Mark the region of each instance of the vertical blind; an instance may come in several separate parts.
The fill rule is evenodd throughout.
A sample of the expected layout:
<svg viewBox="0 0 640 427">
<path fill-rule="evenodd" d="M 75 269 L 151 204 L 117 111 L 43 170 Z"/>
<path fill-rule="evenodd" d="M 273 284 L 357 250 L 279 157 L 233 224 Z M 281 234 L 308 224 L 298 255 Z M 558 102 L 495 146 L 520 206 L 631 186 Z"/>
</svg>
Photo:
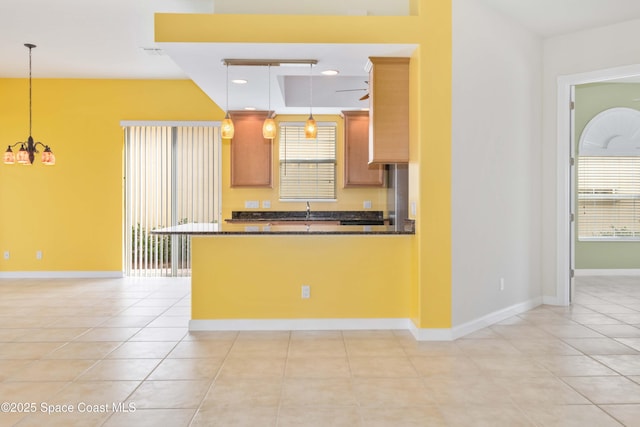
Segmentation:
<svg viewBox="0 0 640 427">
<path fill-rule="evenodd" d="M 125 131 L 125 228 L 124 269 L 127 276 L 189 276 L 191 263 L 190 254 L 190 237 L 183 235 L 160 235 L 151 233 L 156 229 L 196 222 L 212 222 L 217 220 L 219 192 L 216 188 L 218 181 L 218 170 L 215 162 L 219 129 L 209 126 L 126 126 Z"/>
<path fill-rule="evenodd" d="M 640 240 L 640 157 L 625 157 L 613 156 L 601 157 L 579 156 L 578 161 L 578 213 L 577 217 L 578 233 L 578 238 L 584 240 Z"/>
<path fill-rule="evenodd" d="M 280 185 L 280 199 L 286 200 L 335 199 L 336 195 L 336 139 L 337 127 L 335 123 L 318 123 L 317 139 L 306 139 L 304 132 L 304 123 L 281 123 L 279 133 Z"/>
</svg>

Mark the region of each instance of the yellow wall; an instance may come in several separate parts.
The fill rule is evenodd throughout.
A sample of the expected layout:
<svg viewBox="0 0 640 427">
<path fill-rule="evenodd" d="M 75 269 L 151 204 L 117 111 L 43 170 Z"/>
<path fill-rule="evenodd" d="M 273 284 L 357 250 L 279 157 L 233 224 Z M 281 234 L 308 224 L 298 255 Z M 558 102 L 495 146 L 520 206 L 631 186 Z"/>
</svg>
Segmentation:
<svg viewBox="0 0 640 427">
<path fill-rule="evenodd" d="M 418 241 L 417 268 L 419 292 L 418 300 L 420 321 L 417 326 L 424 328 L 451 328 L 451 156 L 451 125 L 452 45 L 451 0 L 422 0 L 419 4 L 419 11 L 424 31 L 420 32 L 421 40 L 413 83 L 417 87 L 414 96 L 418 95 L 417 124 L 411 124 L 418 142 L 418 153 L 412 154 L 412 162 L 417 158 L 420 172 L 410 177 L 410 185 L 418 186 L 417 215 L 417 229 Z"/>
<path fill-rule="evenodd" d="M 271 202 L 271 209 L 260 208 L 260 210 L 303 210 L 307 208 L 305 202 L 279 202 L 279 160 L 278 156 L 279 144 L 277 136 L 273 142 L 273 156 L 272 160 L 273 180 L 272 188 L 260 188 L 230 187 L 230 140 L 223 140 L 222 168 L 223 172 L 223 199 L 222 219 L 231 218 L 231 211 L 238 210 L 247 210 L 244 206 L 244 201 L 251 200 L 262 202 L 267 200 Z M 336 157 L 337 161 L 336 180 L 336 190 L 337 198 L 335 202 L 312 202 L 312 210 L 364 210 L 363 203 L 366 199 L 372 202 L 371 210 L 386 211 L 386 196 L 387 192 L 385 188 L 344 188 L 344 119 L 338 115 L 314 115 L 317 122 L 325 121 L 337 123 L 337 138 Z M 277 123 L 297 121 L 304 122 L 308 116 L 292 115 L 278 115 L 275 119 Z"/>
<path fill-rule="evenodd" d="M 290 16 L 272 15 L 224 15 L 156 14 L 156 42 L 274 43 L 412 43 L 417 45 L 410 70 L 411 106 L 410 129 L 411 147 L 409 171 L 410 203 L 415 205 L 416 233 L 411 254 L 410 301 L 408 315 L 419 328 L 451 328 L 451 48 L 451 0 L 410 0 L 411 16 L 297 16 L 292 20 Z"/>
<path fill-rule="evenodd" d="M 42 166 L 39 158 L 30 166 L 0 164 L 0 251 L 10 251 L 10 260 L 0 257 L 0 271 L 122 271 L 122 159 L 123 133 L 120 120 L 211 120 L 222 117 L 222 111 L 191 81 L 176 81 L 34 79 L 33 84 L 33 138 L 51 146 L 56 156 L 56 165 L 51 167 Z M 9 143 L 28 139 L 28 82 L 24 79 L 0 79 L 0 140 Z M 36 261 L 37 250 L 43 251 L 43 260 Z"/>
<path fill-rule="evenodd" d="M 412 236 L 338 236 L 276 235 L 270 236 L 235 236 L 193 237 L 192 242 L 192 318 L 197 320 L 218 319 L 367 318 L 408 318 L 409 309 L 410 257 Z M 301 299 L 301 285 L 310 285 L 311 299 Z"/>
</svg>

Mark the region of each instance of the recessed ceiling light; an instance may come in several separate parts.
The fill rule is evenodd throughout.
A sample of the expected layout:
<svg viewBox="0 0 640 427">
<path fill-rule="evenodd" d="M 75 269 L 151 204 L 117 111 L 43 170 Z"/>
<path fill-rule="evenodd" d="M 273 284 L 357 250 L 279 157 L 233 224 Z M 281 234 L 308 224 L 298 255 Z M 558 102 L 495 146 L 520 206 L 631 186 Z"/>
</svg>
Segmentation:
<svg viewBox="0 0 640 427">
<path fill-rule="evenodd" d="M 253 111 L 257 110 L 256 109 L 256 107 L 244 107 L 244 110 Z"/>
<path fill-rule="evenodd" d="M 248 83 L 248 80 L 244 79 L 234 79 L 230 81 L 235 84 L 244 84 Z"/>
<path fill-rule="evenodd" d="M 340 73 L 339 72 L 338 70 L 325 70 L 321 72 L 321 74 L 329 76 L 334 76 Z"/>
</svg>

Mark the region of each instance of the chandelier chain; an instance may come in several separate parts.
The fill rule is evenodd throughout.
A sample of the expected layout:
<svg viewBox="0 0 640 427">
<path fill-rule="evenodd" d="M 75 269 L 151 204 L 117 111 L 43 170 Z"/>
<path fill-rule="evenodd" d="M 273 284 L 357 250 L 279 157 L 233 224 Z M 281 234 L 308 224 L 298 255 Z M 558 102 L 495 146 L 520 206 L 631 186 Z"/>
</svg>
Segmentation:
<svg viewBox="0 0 640 427">
<path fill-rule="evenodd" d="M 32 47 L 28 45 L 29 49 L 29 136 L 33 135 L 32 134 Z"/>
</svg>

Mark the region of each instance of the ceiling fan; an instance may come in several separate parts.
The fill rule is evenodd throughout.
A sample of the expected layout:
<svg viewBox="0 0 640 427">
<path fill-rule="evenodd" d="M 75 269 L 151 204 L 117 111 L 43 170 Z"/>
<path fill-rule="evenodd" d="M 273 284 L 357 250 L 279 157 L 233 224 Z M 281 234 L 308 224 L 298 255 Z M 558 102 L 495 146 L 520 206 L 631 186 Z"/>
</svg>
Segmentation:
<svg viewBox="0 0 640 427">
<path fill-rule="evenodd" d="M 358 99 L 361 101 L 368 99 L 369 97 L 368 86 L 367 88 L 353 89 L 348 89 L 336 90 L 336 92 L 345 92 L 360 91 L 364 91 L 367 93 Z M 370 83 L 367 81 L 364 83 L 368 85 Z"/>
</svg>

